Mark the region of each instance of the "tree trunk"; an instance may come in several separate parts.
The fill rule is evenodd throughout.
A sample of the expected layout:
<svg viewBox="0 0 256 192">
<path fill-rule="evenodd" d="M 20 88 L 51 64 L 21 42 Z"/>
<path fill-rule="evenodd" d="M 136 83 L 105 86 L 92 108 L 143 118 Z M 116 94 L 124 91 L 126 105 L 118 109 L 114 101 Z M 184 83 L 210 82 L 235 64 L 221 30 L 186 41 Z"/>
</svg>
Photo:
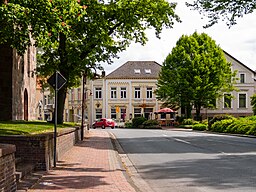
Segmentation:
<svg viewBox="0 0 256 192">
<path fill-rule="evenodd" d="M 201 121 L 202 120 L 201 117 L 201 105 L 195 105 L 196 109 L 196 119 L 194 120 L 198 121 Z"/>
<path fill-rule="evenodd" d="M 69 78 L 68 71 L 65 71 L 68 69 L 63 68 L 65 69 L 60 68 L 63 66 L 67 66 L 67 59 L 66 54 L 67 56 L 66 49 L 66 38 L 65 34 L 61 33 L 59 35 L 59 46 L 58 50 L 60 58 L 60 62 L 59 69 L 60 73 L 67 79 L 68 82 Z M 57 123 L 59 124 L 63 124 L 63 116 L 64 112 L 66 95 L 67 91 L 67 84 L 65 84 L 59 91 L 58 89 L 57 104 Z M 53 121 L 54 123 L 55 117 L 55 112 L 54 110 Z"/>
<path fill-rule="evenodd" d="M 186 117 L 187 119 L 192 117 L 192 112 L 191 114 L 192 109 L 191 105 L 186 105 L 185 109 L 186 111 Z"/>
<path fill-rule="evenodd" d="M 63 124 L 64 120 L 63 117 L 65 105 L 66 94 L 67 90 L 66 86 L 64 87 L 63 87 L 58 91 L 57 100 L 57 124 Z M 54 111 L 52 121 L 53 124 L 55 121 L 55 109 Z"/>
</svg>

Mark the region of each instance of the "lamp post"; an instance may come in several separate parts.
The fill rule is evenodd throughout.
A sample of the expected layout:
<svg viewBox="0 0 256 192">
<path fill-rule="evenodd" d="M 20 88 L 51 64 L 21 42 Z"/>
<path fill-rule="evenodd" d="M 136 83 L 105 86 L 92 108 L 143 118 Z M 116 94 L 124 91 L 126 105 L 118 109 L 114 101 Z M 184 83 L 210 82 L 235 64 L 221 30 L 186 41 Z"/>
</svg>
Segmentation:
<svg viewBox="0 0 256 192">
<path fill-rule="evenodd" d="M 83 142 L 84 134 L 84 116 L 85 102 L 86 98 L 84 97 L 86 96 L 85 91 L 86 80 L 87 76 L 86 72 L 84 73 L 83 74 L 82 89 L 82 111 L 81 126 L 81 139 Z"/>
</svg>

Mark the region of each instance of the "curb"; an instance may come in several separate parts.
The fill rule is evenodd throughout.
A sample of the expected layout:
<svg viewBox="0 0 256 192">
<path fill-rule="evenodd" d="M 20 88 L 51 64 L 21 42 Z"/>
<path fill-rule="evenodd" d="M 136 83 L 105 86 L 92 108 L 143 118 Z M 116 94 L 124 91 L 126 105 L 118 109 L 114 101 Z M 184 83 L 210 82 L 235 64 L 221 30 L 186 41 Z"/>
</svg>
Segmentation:
<svg viewBox="0 0 256 192">
<path fill-rule="evenodd" d="M 109 134 L 114 147 L 114 150 L 116 150 L 120 158 L 121 162 L 124 167 L 126 172 L 131 180 L 135 186 L 139 191 L 140 192 L 154 192 L 153 190 L 148 184 L 139 174 L 137 170 L 132 163 L 129 158 L 124 152 L 123 148 L 122 148 L 114 134 L 110 132 L 108 132 Z"/>
</svg>

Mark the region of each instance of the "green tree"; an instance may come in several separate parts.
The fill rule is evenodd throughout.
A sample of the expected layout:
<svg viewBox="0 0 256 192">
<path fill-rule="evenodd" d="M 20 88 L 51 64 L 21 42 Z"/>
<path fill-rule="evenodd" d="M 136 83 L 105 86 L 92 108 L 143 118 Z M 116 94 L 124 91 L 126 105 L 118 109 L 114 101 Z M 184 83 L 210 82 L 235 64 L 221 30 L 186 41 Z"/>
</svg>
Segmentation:
<svg viewBox="0 0 256 192">
<path fill-rule="evenodd" d="M 212 100 L 222 96 L 222 92 L 228 92 L 233 90 L 233 78 L 236 74 L 231 72 L 231 63 L 228 63 L 221 48 L 205 33 L 199 34 L 196 32 L 189 36 L 184 35 L 178 40 L 175 46 L 165 60 L 161 69 L 156 92 L 158 98 L 171 103 L 177 104 L 181 107 L 185 107 L 186 111 L 186 115 L 189 119 L 191 115 L 192 106 L 194 106 L 196 110 L 196 119 L 200 120 L 200 111 L 201 107 L 208 107 Z"/>
<path fill-rule="evenodd" d="M 204 27 L 209 27 L 217 23 L 220 19 L 222 20 L 226 20 L 229 27 L 236 24 L 236 19 L 241 17 L 246 14 L 252 13 L 256 8 L 256 1 L 245 1 L 225 0 L 221 0 L 223 1 L 217 0 L 210 0 L 212 1 L 206 0 L 196 0 L 192 3 L 187 3 L 186 2 L 187 6 L 191 7 L 196 10 L 197 10 L 202 14 L 207 15 L 209 19 L 209 23 Z"/>
<path fill-rule="evenodd" d="M 251 98 L 251 103 L 254 115 L 256 115 L 256 94 L 254 94 Z"/>
<path fill-rule="evenodd" d="M 165 0 L 111 0 L 107 1 L 103 0 L 25 0 L 27 1 L 19 0 L 3 0 L 0 9 L 0 20 L 1 24 L 0 35 L 0 44 L 7 43 L 12 47 L 17 49 L 18 53 L 23 54 L 28 46 L 31 44 L 30 38 L 32 37 L 35 41 L 35 45 L 41 48 L 41 53 L 39 61 L 38 71 L 42 75 L 46 77 L 50 75 L 56 70 L 60 71 L 67 79 L 67 83 L 58 93 L 58 123 L 63 123 L 63 116 L 64 104 L 67 90 L 78 82 L 83 73 L 90 71 L 90 68 L 99 69 L 104 68 L 98 63 L 103 62 L 111 63 L 112 58 L 117 57 L 118 53 L 126 49 L 132 41 L 145 44 L 147 40 L 145 30 L 149 28 L 153 28 L 158 38 L 164 26 L 171 29 L 175 21 L 180 22 L 179 18 L 174 11 L 177 3 L 169 3 Z"/>
</svg>

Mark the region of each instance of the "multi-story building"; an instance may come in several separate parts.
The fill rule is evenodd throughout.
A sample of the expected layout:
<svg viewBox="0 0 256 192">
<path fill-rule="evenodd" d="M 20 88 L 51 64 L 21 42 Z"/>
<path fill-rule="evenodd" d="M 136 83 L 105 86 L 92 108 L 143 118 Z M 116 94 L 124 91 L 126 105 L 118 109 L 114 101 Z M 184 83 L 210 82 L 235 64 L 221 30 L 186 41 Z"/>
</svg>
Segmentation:
<svg viewBox="0 0 256 192">
<path fill-rule="evenodd" d="M 89 96 L 87 105 L 89 106 L 90 112 L 88 115 L 89 122 L 90 124 L 96 119 L 104 117 L 107 118 L 116 119 L 118 123 L 130 120 L 135 117 L 139 116 L 143 116 L 147 118 L 152 118 L 153 112 L 159 109 L 161 105 L 161 102 L 157 101 L 154 92 L 155 90 L 159 72 L 161 68 L 161 65 L 153 61 L 128 61 L 105 77 L 100 79 L 95 80 L 90 82 L 89 86 L 89 90 L 93 93 Z"/>
<path fill-rule="evenodd" d="M 232 63 L 232 71 L 236 71 L 237 73 L 237 79 L 235 86 L 236 88 L 237 89 L 230 93 L 224 93 L 222 98 L 216 100 L 216 109 L 211 110 L 207 109 L 202 109 L 201 114 L 202 112 L 203 118 L 212 117 L 217 114 L 228 114 L 232 115 L 236 117 L 240 117 L 253 115 L 252 107 L 250 103 L 252 94 L 255 94 L 256 79 L 255 78 L 256 72 L 251 69 L 226 52 L 224 51 L 225 56 L 227 60 L 227 61 Z"/>
<path fill-rule="evenodd" d="M 35 99 L 36 95 L 36 76 L 34 73 L 36 66 L 36 48 L 32 46 L 28 47 L 28 48 L 25 54 L 21 56 L 17 54 L 16 50 L 11 48 L 7 45 L 1 45 L 0 48 L 0 110 L 0 120 L 31 120 L 36 119 L 36 104 L 37 104 Z"/>
</svg>

